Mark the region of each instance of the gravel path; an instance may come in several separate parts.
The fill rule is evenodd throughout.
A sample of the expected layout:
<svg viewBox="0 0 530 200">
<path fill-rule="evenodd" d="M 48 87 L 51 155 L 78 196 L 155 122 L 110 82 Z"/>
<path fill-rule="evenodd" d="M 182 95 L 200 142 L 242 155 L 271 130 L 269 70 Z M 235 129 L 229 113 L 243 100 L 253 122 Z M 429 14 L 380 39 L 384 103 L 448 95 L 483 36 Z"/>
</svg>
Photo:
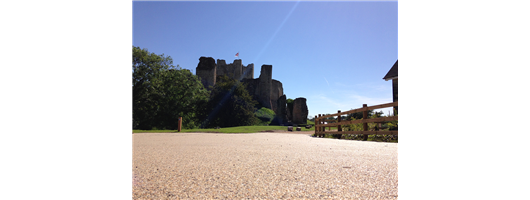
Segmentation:
<svg viewBox="0 0 530 200">
<path fill-rule="evenodd" d="M 313 138 L 306 134 L 266 133 L 238 134 L 192 133 L 135 133 L 133 137 L 133 199 L 240 199 L 244 198 L 257 199 L 317 199 L 322 198 L 345 199 L 397 199 L 398 190 L 397 155 L 397 143 L 386 143 L 318 138 Z"/>
</svg>

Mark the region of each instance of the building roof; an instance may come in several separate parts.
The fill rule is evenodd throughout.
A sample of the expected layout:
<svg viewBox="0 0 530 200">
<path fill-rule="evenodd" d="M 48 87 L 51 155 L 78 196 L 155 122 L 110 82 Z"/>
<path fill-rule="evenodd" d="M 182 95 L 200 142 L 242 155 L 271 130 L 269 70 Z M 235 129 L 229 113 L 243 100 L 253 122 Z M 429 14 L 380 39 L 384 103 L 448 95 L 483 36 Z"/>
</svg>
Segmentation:
<svg viewBox="0 0 530 200">
<path fill-rule="evenodd" d="M 383 79 L 385 79 L 387 81 L 398 77 L 398 61 L 397 59 L 395 63 Z"/>
</svg>

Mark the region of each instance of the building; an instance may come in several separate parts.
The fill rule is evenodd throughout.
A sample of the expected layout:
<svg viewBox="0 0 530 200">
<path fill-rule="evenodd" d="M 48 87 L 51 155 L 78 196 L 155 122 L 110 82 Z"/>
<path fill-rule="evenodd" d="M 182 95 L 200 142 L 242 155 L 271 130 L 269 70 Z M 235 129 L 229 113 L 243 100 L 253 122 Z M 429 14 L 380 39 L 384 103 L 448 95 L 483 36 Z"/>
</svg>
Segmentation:
<svg viewBox="0 0 530 200">
<path fill-rule="evenodd" d="M 307 107 L 306 98 L 300 97 L 295 99 L 293 105 L 293 110 L 287 111 L 286 95 L 283 92 L 283 84 L 279 81 L 272 78 L 272 65 L 261 65 L 260 77 L 254 79 L 254 64 L 242 65 L 242 59 L 236 59 L 233 63 L 227 64 L 225 60 L 217 59 L 217 64 L 214 58 L 210 57 L 200 57 L 198 65 L 196 69 L 196 74 L 200 79 L 205 88 L 211 90 L 217 81 L 217 77 L 224 74 L 230 78 L 238 80 L 246 85 L 246 89 L 253 98 L 263 107 L 271 109 L 276 113 L 276 117 L 271 124 L 281 125 L 286 124 L 290 121 L 295 124 L 303 124 L 307 123 L 308 108 Z"/>
<path fill-rule="evenodd" d="M 392 80 L 392 88 L 393 98 L 393 102 L 397 102 L 398 100 L 398 60 L 396 60 L 396 61 L 394 64 L 383 79 L 386 81 Z M 395 114 L 397 114 L 398 109 L 398 105 L 394 107 L 395 111 Z"/>
</svg>

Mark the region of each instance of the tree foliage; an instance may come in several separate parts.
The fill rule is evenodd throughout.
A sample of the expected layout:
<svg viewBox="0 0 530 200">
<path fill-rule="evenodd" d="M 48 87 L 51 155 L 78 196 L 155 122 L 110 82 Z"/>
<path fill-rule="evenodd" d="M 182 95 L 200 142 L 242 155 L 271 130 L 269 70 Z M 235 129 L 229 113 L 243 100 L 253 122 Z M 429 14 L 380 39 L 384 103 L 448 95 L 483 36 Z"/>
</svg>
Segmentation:
<svg viewBox="0 0 530 200">
<path fill-rule="evenodd" d="M 367 117 L 370 118 L 370 117 L 375 116 L 377 118 L 382 116 L 383 115 L 383 111 L 378 111 L 374 112 L 374 110 L 368 110 Z M 354 113 L 348 114 L 346 118 L 349 119 L 353 118 L 356 119 L 363 119 L 363 112 L 356 112 L 358 113 Z"/>
<path fill-rule="evenodd" d="M 290 98 L 286 99 L 287 109 L 287 113 L 288 111 L 291 117 L 293 114 L 294 100 Z"/>
<path fill-rule="evenodd" d="M 259 124 L 259 119 L 254 115 L 255 107 L 258 103 L 253 99 L 240 81 L 224 76 L 218 76 L 215 86 L 211 92 L 209 100 L 206 107 L 206 111 L 203 115 L 205 119 L 201 127 L 214 127 L 218 126 L 222 127 L 245 126 Z"/>
<path fill-rule="evenodd" d="M 149 53 L 147 49 L 141 49 L 138 47 L 133 47 L 133 56 L 132 60 L 133 76 L 133 129 L 138 129 L 149 130 L 154 128 L 159 129 L 177 129 L 178 117 L 183 117 L 183 128 L 193 128 L 198 124 L 199 120 L 197 113 L 200 113 L 207 101 L 208 93 L 200 82 L 197 76 L 193 75 L 189 70 L 184 70 L 179 67 L 173 66 L 171 56 L 157 55 L 153 53 Z"/>
<path fill-rule="evenodd" d="M 261 121 L 260 124 L 261 125 L 267 125 L 271 124 L 271 123 L 276 116 L 275 112 L 272 110 L 265 107 L 263 107 L 261 108 L 255 112 L 255 116 Z"/>
<path fill-rule="evenodd" d="M 208 93 L 207 91 L 200 82 L 197 76 L 193 75 L 189 70 L 181 69 L 172 69 L 161 72 L 162 73 L 157 81 L 157 91 L 160 96 L 158 104 L 159 104 L 159 110 L 156 116 L 157 127 L 164 129 L 177 129 L 177 123 L 178 117 L 182 117 L 183 121 L 183 128 L 196 128 L 199 124 L 199 117 L 198 113 L 203 112 L 204 106 L 207 102 L 208 98 Z"/>
</svg>

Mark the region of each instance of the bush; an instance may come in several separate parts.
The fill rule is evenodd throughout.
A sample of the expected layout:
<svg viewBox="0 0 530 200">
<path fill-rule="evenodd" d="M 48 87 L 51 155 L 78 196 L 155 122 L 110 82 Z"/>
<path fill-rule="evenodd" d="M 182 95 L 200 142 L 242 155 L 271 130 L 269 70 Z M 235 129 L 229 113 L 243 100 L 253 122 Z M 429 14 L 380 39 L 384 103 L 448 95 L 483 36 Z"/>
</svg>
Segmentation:
<svg viewBox="0 0 530 200">
<path fill-rule="evenodd" d="M 266 125 L 270 124 L 276 115 L 274 111 L 270 109 L 263 107 L 262 107 L 253 114 L 257 117 L 257 118 L 261 120 L 260 125 Z"/>
<path fill-rule="evenodd" d="M 387 123 L 386 122 L 386 126 L 388 127 L 388 130 L 398 130 L 398 121 L 396 120 L 392 121 L 391 121 Z M 397 113 L 397 111 L 393 112 L 396 113 L 394 116 L 398 116 Z"/>
</svg>

